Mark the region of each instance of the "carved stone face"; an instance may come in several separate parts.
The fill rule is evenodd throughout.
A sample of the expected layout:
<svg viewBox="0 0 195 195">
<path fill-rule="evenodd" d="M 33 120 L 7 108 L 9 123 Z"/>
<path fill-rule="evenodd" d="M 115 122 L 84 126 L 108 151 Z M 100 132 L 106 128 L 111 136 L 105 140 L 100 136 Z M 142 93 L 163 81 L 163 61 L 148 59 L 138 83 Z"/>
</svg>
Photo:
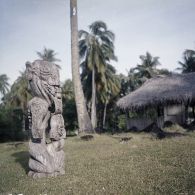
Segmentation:
<svg viewBox="0 0 195 195">
<path fill-rule="evenodd" d="M 59 70 L 58 66 L 53 63 L 45 61 L 39 60 L 37 60 L 32 63 L 28 62 L 26 64 L 26 73 L 30 88 L 32 92 L 32 95 L 35 96 L 41 97 L 45 99 L 49 102 L 51 103 L 53 102 L 53 98 L 57 98 L 61 99 L 61 93 L 59 75 Z"/>
</svg>

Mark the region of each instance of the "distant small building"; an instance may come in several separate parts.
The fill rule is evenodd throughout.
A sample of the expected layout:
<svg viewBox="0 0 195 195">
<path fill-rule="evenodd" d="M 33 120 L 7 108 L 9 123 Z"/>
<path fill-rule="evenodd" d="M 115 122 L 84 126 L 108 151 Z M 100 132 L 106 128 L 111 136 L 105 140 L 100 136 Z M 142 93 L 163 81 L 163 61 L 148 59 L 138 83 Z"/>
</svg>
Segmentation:
<svg viewBox="0 0 195 195">
<path fill-rule="evenodd" d="M 127 122 L 127 128 L 137 127 L 138 129 L 142 129 L 149 125 L 153 122 L 157 122 L 157 123 L 161 128 L 165 121 L 169 121 L 180 124 L 184 124 L 187 119 L 188 107 L 190 106 L 194 107 L 195 101 L 195 73 L 190 73 L 186 74 L 176 74 L 169 76 L 160 76 L 150 79 L 144 83 L 141 87 L 127 95 L 118 100 L 117 107 L 125 111 L 139 112 L 143 112 L 149 108 L 155 108 L 158 114 L 157 115 L 156 121 L 154 121 L 150 118 L 145 117 L 143 118 L 139 118 L 133 119 L 129 118 Z"/>
</svg>

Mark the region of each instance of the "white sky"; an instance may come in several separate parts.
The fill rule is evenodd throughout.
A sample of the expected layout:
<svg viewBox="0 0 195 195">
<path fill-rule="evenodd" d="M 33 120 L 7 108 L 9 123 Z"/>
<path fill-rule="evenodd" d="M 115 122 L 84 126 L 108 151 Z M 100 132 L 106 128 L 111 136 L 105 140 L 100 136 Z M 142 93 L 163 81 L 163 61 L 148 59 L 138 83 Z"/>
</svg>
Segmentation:
<svg viewBox="0 0 195 195">
<path fill-rule="evenodd" d="M 78 15 L 79 29 L 83 29 L 87 30 L 88 25 L 97 20 L 102 20 L 107 23 L 109 29 L 115 33 L 116 37 L 115 45 L 118 62 L 114 64 L 119 73 L 127 74 L 127 70 L 139 63 L 139 55 L 143 55 L 148 51 L 154 56 L 159 56 L 163 68 L 167 68 L 172 71 L 178 67 L 178 61 L 182 59 L 182 52 L 186 49 L 195 49 L 195 0 L 99 0 L 78 0 Z M 25 62 L 37 59 L 36 51 L 42 51 L 44 46 L 55 50 L 58 54 L 56 57 L 62 60 L 59 64 L 62 66 L 61 75 L 61 81 L 71 77 L 70 50 L 70 45 L 69 0 L 0 0 L 0 74 L 7 74 L 11 84 L 19 75 L 19 71 L 25 70 Z"/>
</svg>

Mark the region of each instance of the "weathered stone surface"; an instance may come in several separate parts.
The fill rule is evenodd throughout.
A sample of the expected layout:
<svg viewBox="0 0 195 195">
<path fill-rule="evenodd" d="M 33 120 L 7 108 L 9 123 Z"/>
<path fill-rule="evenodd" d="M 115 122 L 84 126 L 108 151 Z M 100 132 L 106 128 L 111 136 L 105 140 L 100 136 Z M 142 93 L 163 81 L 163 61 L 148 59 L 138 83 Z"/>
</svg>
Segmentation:
<svg viewBox="0 0 195 195">
<path fill-rule="evenodd" d="M 50 176 L 56 176 L 64 173 L 64 153 L 63 149 L 64 143 L 64 139 L 66 136 L 66 132 L 64 126 L 64 121 L 62 115 L 62 104 L 60 83 L 58 66 L 50 62 L 39 60 L 37 60 L 32 63 L 26 62 L 26 70 L 27 78 L 29 82 L 29 86 L 34 97 L 29 101 L 28 106 L 28 111 L 29 129 L 31 133 L 31 139 L 29 143 L 29 152 L 30 154 L 29 165 L 30 170 L 28 175 L 34 178 L 38 178 Z M 49 140 L 50 143 L 47 143 L 46 140 Z"/>
</svg>

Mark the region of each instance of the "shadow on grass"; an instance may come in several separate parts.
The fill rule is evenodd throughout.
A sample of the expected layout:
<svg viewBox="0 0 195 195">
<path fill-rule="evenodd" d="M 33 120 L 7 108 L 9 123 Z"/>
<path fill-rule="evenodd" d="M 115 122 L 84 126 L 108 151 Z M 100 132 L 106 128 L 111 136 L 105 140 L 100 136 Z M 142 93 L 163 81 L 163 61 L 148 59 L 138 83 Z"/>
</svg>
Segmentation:
<svg viewBox="0 0 195 195">
<path fill-rule="evenodd" d="M 171 138 L 178 137 L 187 136 L 187 134 L 178 132 L 165 132 L 167 131 L 159 130 L 161 131 L 157 131 L 145 132 L 149 134 L 154 138 L 158 139 Z"/>
<path fill-rule="evenodd" d="M 157 123 L 153 123 L 151 124 L 142 130 L 142 131 L 147 133 L 151 133 L 152 136 L 158 139 L 169 138 L 183 136 L 187 135 L 186 134 L 179 132 L 171 132 L 165 131 L 162 129 L 158 127 Z"/>
<path fill-rule="evenodd" d="M 6 145 L 15 146 L 13 147 L 18 148 L 19 145 L 23 145 L 25 143 L 21 142 L 18 142 L 14 143 L 9 143 Z"/>
<path fill-rule="evenodd" d="M 186 136 L 188 135 L 184 133 L 174 132 L 165 132 L 165 137 L 171 138 L 172 137 L 177 137 Z"/>
<path fill-rule="evenodd" d="M 11 155 L 15 158 L 15 162 L 19 163 L 23 169 L 24 169 L 27 174 L 29 170 L 28 164 L 29 158 L 29 152 L 25 151 L 21 151 L 23 152 L 18 152 Z"/>
</svg>

